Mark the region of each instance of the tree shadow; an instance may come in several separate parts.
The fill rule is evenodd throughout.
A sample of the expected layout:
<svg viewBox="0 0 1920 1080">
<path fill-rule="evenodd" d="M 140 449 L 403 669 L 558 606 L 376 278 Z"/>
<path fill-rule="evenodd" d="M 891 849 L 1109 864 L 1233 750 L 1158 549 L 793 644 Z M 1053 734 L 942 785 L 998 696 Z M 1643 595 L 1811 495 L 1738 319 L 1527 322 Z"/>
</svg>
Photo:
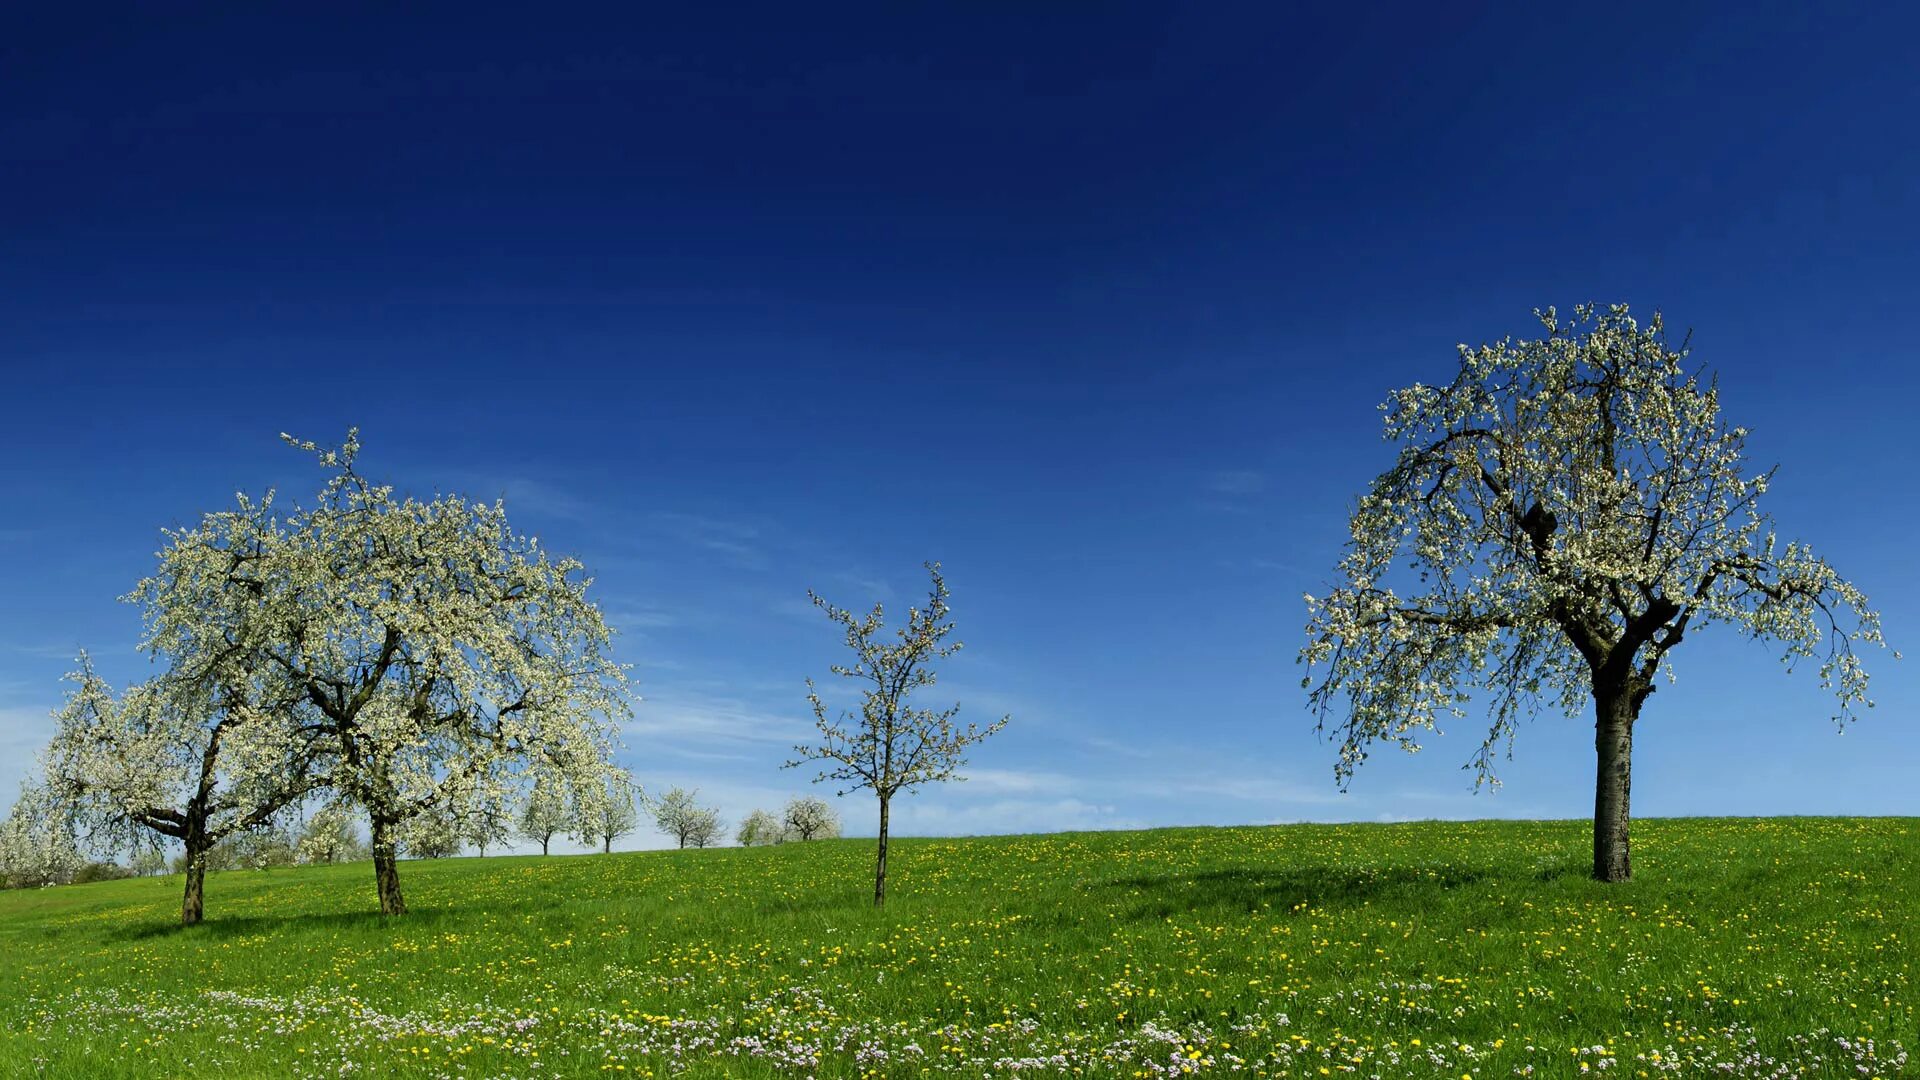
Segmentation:
<svg viewBox="0 0 1920 1080">
<path fill-rule="evenodd" d="M 1436 865 L 1383 868 L 1312 866 L 1277 869 L 1232 869 L 1126 877 L 1096 883 L 1096 888 L 1137 898 L 1126 917 L 1135 920 L 1155 920 L 1193 912 L 1248 913 L 1334 907 L 1352 907 L 1383 900 L 1414 905 L 1437 900 L 1444 892 L 1509 875 L 1488 867 Z"/>
<path fill-rule="evenodd" d="M 216 941 L 290 929 L 373 931 L 432 925 L 456 919 L 464 908 L 411 908 L 406 915 L 386 916 L 376 910 L 273 915 L 209 915 L 200 923 L 190 926 L 180 924 L 177 920 L 122 927 L 109 932 L 108 939 L 120 941 L 147 941 L 176 936 L 194 936 Z"/>
</svg>

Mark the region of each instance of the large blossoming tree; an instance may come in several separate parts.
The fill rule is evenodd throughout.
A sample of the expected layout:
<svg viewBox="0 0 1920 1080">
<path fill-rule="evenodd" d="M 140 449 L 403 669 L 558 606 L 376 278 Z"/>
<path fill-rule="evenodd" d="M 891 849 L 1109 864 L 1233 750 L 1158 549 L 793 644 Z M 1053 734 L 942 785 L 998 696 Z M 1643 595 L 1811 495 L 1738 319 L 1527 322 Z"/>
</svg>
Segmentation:
<svg viewBox="0 0 1920 1080">
<path fill-rule="evenodd" d="M 1867 699 L 1867 677 L 1854 646 L 1883 643 L 1877 618 L 1862 593 L 1802 543 L 1782 543 L 1759 506 L 1773 473 L 1753 469 L 1742 454 L 1747 431 L 1722 420 L 1716 385 L 1686 366 L 1687 349 L 1671 347 L 1658 314 L 1643 327 L 1623 307 L 1582 307 L 1566 322 L 1551 309 L 1539 314 L 1545 336 L 1461 350 L 1459 374 L 1443 388 L 1418 385 L 1395 392 L 1384 406 L 1387 439 L 1400 445 L 1397 461 L 1358 502 L 1335 588 L 1325 597 L 1308 596 L 1307 687 L 1322 730 L 1341 743 L 1335 778 L 1344 786 L 1376 742 L 1417 750 L 1420 731 L 1435 731 L 1440 714 L 1463 717 L 1472 694 L 1485 693 L 1491 724 L 1470 766 L 1488 782 L 1500 747 L 1510 748 L 1518 721 L 1547 706 L 1595 716 L 1597 766 L 1592 874 L 1610 883 L 1630 877 L 1629 812 L 1631 753 L 1636 722 L 1682 640 L 1717 622 L 1781 649 L 1788 667 L 1806 658 L 1838 700 L 1836 719 L 1844 724 Z"/>
<path fill-rule="evenodd" d="M 314 504 L 263 522 L 245 546 L 250 555 L 225 574 L 194 579 L 168 613 L 168 627 L 195 640 L 228 641 L 300 698 L 298 733 L 326 747 L 317 780 L 367 813 L 381 912 L 405 912 L 396 859 L 402 825 L 421 815 L 461 815 L 509 804 L 525 785 L 544 781 L 564 788 L 602 783 L 628 699 L 625 670 L 606 655 L 611 635 L 575 560 L 550 558 L 534 540 L 511 530 L 503 506 L 441 496 L 426 502 L 369 482 L 356 471 L 357 432 L 337 450 L 286 439 L 314 456 L 330 476 Z"/>
</svg>

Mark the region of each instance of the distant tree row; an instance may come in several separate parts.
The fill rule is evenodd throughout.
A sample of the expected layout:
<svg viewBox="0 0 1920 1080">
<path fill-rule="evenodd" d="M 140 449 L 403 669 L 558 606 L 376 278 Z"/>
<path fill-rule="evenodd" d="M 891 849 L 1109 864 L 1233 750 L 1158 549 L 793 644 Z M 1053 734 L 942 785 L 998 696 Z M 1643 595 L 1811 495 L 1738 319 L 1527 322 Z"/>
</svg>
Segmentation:
<svg viewBox="0 0 1920 1080">
<path fill-rule="evenodd" d="M 830 805 L 819 798 L 809 796 L 792 799 L 779 815 L 758 808 L 744 818 L 735 836 L 741 846 L 761 846 L 833 838 L 840 835 L 840 821 Z"/>
</svg>

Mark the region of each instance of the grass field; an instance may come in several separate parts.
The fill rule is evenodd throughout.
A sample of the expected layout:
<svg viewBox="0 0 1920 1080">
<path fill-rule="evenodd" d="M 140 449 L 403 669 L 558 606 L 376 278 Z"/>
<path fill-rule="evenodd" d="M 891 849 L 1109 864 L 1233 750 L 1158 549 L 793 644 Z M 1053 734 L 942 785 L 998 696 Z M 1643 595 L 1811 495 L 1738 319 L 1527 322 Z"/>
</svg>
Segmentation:
<svg viewBox="0 0 1920 1080">
<path fill-rule="evenodd" d="M 1604 888 L 1585 879 L 1590 834 L 1582 822 L 1501 822 L 1213 829 L 896 842 L 889 906 L 870 908 L 869 840 L 752 849 L 403 863 L 412 915 L 381 921 L 369 864 L 212 875 L 204 926 L 176 928 L 179 877 L 0 893 L 0 1073 L 27 1076 L 829 1076 L 1200 1075 L 1422 1077 L 1580 1076 L 1889 1077 L 1919 1073 L 1915 980 L 1920 917 L 1920 823 L 1910 819 L 1649 820 L 1635 825 L 1635 882 Z"/>
</svg>

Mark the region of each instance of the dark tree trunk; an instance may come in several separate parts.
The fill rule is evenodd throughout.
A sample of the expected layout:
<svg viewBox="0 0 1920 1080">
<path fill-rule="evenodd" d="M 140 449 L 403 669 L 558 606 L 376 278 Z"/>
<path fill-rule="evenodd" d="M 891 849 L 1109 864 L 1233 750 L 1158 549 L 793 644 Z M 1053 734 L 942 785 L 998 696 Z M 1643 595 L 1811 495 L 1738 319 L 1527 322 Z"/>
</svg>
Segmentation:
<svg viewBox="0 0 1920 1080">
<path fill-rule="evenodd" d="M 204 880 L 206 864 L 206 857 L 204 851 L 187 855 L 185 871 L 185 887 L 181 920 L 183 925 L 193 925 L 202 921 L 204 914 Z"/>
<path fill-rule="evenodd" d="M 603 838 L 603 854 L 610 854 L 610 848 L 612 836 L 607 836 Z"/>
<path fill-rule="evenodd" d="M 1597 764 L 1593 846 L 1593 877 L 1601 882 L 1624 882 L 1631 878 L 1629 827 L 1632 732 L 1639 706 L 1629 688 L 1595 688 Z"/>
<path fill-rule="evenodd" d="M 406 911 L 397 869 L 397 841 L 394 835 L 395 823 L 375 816 L 372 820 L 372 855 L 375 869 L 380 908 L 383 915 L 401 915 Z"/>
<path fill-rule="evenodd" d="M 889 797 L 881 796 L 879 802 L 879 824 L 874 894 L 874 903 L 877 908 L 884 904 L 886 880 L 889 831 Z"/>
<path fill-rule="evenodd" d="M 209 846 L 202 822 L 190 818 L 184 839 L 185 852 L 184 859 L 185 883 L 181 919 L 182 925 L 195 925 L 202 921 L 204 914 L 204 882 Z"/>
<path fill-rule="evenodd" d="M 542 851 L 543 857 L 549 854 L 550 835 L 542 838 Z"/>
</svg>

